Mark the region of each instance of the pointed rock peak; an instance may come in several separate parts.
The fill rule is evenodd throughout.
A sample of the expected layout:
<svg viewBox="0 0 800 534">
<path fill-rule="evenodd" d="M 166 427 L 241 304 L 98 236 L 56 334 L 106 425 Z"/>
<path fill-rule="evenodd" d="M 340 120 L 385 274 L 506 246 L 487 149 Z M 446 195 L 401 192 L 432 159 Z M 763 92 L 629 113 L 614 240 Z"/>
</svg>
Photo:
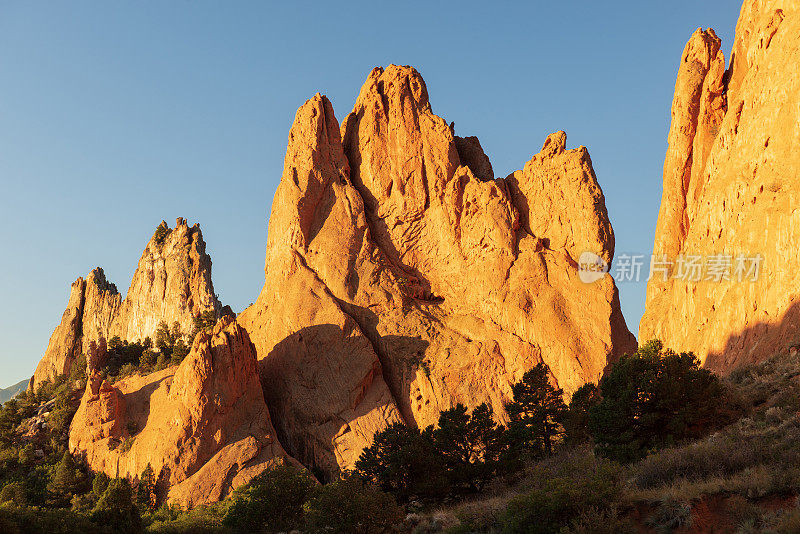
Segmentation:
<svg viewBox="0 0 800 534">
<path fill-rule="evenodd" d="M 60 323 L 55 329 L 50 339 L 42 359 L 41 359 L 29 384 L 34 391 L 42 382 L 54 379 L 58 376 L 69 372 L 73 363 L 79 354 L 80 350 L 80 340 L 82 329 L 82 318 L 84 310 L 86 281 L 80 277 L 71 284 L 69 298 Z"/>
<path fill-rule="evenodd" d="M 379 95 L 384 98 L 388 99 L 389 103 L 400 101 L 410 98 L 419 109 L 430 109 L 427 87 L 420 73 L 414 68 L 410 66 L 400 66 L 392 64 L 385 68 L 377 67 L 373 69 L 362 87 L 356 103 L 356 109 L 372 100 L 372 95 Z"/>
<path fill-rule="evenodd" d="M 795 270 L 797 259 L 788 228 L 796 228 L 796 199 L 800 154 L 797 150 L 797 126 L 800 122 L 800 79 L 797 75 L 798 39 L 800 32 L 800 2 L 779 0 L 745 0 L 742 6 L 727 71 L 719 39 L 711 29 L 695 31 L 684 49 L 675 87 L 667 152 L 664 162 L 663 193 L 652 253 L 668 266 L 663 275 L 650 277 L 647 288 L 646 308 L 640 324 L 640 339 L 659 339 L 675 351 L 692 351 L 707 368 L 721 373 L 783 352 L 798 342 L 796 281 L 785 273 Z M 707 264 L 715 258 L 734 257 L 732 266 L 719 277 L 700 280 L 680 276 L 677 259 L 690 255 L 703 259 Z M 752 278 L 742 274 L 749 266 L 758 274 Z M 732 274 L 740 268 L 738 280 Z"/>
<path fill-rule="evenodd" d="M 165 238 L 175 232 L 192 234 L 195 231 L 200 231 L 200 227 L 199 223 L 196 223 L 190 227 L 186 219 L 182 217 L 176 217 L 175 228 L 171 228 L 167 222 L 163 220 L 161 222 L 157 227 L 153 237 L 158 242 L 163 242 Z"/>
<path fill-rule="evenodd" d="M 330 102 L 325 96 L 318 93 L 297 110 L 289 135 L 282 176 L 273 205 L 270 219 L 268 243 L 288 244 L 299 250 L 305 250 L 313 238 L 324 217 L 318 218 L 325 207 L 331 205 L 322 200 L 331 196 L 330 186 L 335 183 L 346 184 L 350 179 L 350 167 L 342 147 L 339 125 Z"/>
<path fill-rule="evenodd" d="M 113 294 L 117 294 L 118 292 L 116 285 L 108 281 L 103 269 L 101 267 L 97 267 L 89 273 L 86 279 L 87 286 L 95 286 L 102 291 L 109 291 Z"/>
<path fill-rule="evenodd" d="M 557 132 L 550 134 L 546 139 L 539 154 L 545 156 L 553 156 L 564 152 L 566 148 L 566 133 L 563 131 L 557 131 Z"/>
<path fill-rule="evenodd" d="M 337 168 L 349 175 L 349 166 L 343 153 L 339 126 L 331 103 L 327 97 L 318 93 L 308 100 L 298 109 L 289 134 L 289 139 L 284 164 L 284 179 L 291 179 L 296 186 L 304 190 L 309 186 L 308 182 L 311 170 Z M 313 173 L 323 175 L 326 173 Z"/>
<path fill-rule="evenodd" d="M 204 415 L 203 410 L 210 407 L 199 401 L 205 392 L 209 400 L 220 413 L 224 413 L 245 393 L 253 394 L 263 403 L 257 367 L 256 351 L 247 333 L 236 321 L 233 317 L 227 316 L 219 320 L 211 332 L 202 332 L 196 336 L 190 352 L 177 369 L 170 393 L 171 397 L 182 401 L 191 411 L 195 411 L 196 420 L 202 419 Z"/>
<path fill-rule="evenodd" d="M 91 342 L 103 338 L 109 339 L 115 336 L 130 342 L 153 337 L 161 320 L 172 326 L 176 321 L 185 335 L 193 331 L 195 317 L 210 310 L 218 317 L 221 305 L 215 295 L 211 278 L 211 259 L 206 251 L 199 225 L 189 227 L 185 219 L 177 218 L 175 229 L 170 229 L 166 222 L 162 221 L 145 247 L 124 300 L 114 284 L 108 281 L 102 268 L 98 267 L 91 271 L 85 280 L 80 277 L 72 286 L 69 300 L 60 325 L 55 329 L 49 344 L 33 378 L 33 385 L 37 386 L 43 381 L 67 373 L 77 356 L 88 351 Z"/>
<path fill-rule="evenodd" d="M 716 56 L 720 50 L 721 44 L 721 40 L 710 27 L 704 31 L 699 27 L 693 34 L 687 43 L 681 60 L 685 63 L 696 61 L 700 63 L 703 74 L 707 71 L 711 62 Z"/>
</svg>

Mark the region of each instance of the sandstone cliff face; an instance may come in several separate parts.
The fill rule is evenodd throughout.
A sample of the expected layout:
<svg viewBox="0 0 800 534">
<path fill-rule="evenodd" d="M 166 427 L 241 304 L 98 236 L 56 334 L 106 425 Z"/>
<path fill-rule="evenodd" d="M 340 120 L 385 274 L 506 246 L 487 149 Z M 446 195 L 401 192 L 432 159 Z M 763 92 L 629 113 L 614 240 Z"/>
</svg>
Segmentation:
<svg viewBox="0 0 800 534">
<path fill-rule="evenodd" d="M 291 461 L 275 437 L 259 379 L 255 349 L 246 331 L 230 316 L 221 319 L 211 333 L 202 332 L 196 337 L 190 353 L 180 365 L 145 376 L 132 376 L 113 384 L 103 380 L 91 365 L 87 387 L 70 429 L 70 451 L 86 459 L 90 468 L 112 476 L 138 477 L 149 463 L 160 481 L 169 485 L 168 500 L 188 507 L 218 500 L 277 462 Z M 126 440 L 133 440 L 130 448 L 121 446 Z"/>
<path fill-rule="evenodd" d="M 82 321 L 86 281 L 82 278 L 78 278 L 71 286 L 68 302 L 60 323 L 56 328 L 51 336 L 43 358 L 38 364 L 34 375 L 31 379 L 29 387 L 34 388 L 45 380 L 68 372 L 77 356 L 76 350 L 79 350 L 82 331 Z"/>
<path fill-rule="evenodd" d="M 675 350 L 693 350 L 708 367 L 723 372 L 743 363 L 756 361 L 800 341 L 797 301 L 800 297 L 800 280 L 795 268 L 800 260 L 795 244 L 800 236 L 800 212 L 795 208 L 800 188 L 797 178 L 800 167 L 800 80 L 796 66 L 800 60 L 800 3 L 795 0 L 745 0 L 740 16 L 729 69 L 725 71 L 721 43 L 712 30 L 695 32 L 684 50 L 675 90 L 668 149 L 664 166 L 664 188 L 653 252 L 675 262 L 679 256 L 701 256 L 706 265 L 700 280 L 683 281 L 677 265 L 673 265 L 668 281 L 656 276 L 648 285 L 646 311 L 640 326 L 640 339 L 659 338 Z M 730 257 L 730 280 L 707 280 L 709 257 Z M 754 265 L 750 258 L 762 255 L 758 279 L 753 283 L 747 273 Z"/>
<path fill-rule="evenodd" d="M 77 356 L 83 353 L 87 354 L 91 342 L 116 336 L 131 342 L 154 336 L 158 323 L 164 320 L 169 326 L 178 321 L 183 333 L 190 334 L 194 327 L 193 318 L 208 309 L 220 313 L 220 305 L 215 296 L 211 279 L 211 260 L 205 251 L 205 245 L 198 225 L 189 227 L 183 219 L 179 218 L 174 229 L 168 229 L 162 241 L 154 236 L 147 245 L 138 264 L 129 290 L 124 301 L 114 285 L 108 282 L 101 267 L 93 270 L 84 281 L 81 277 L 73 284 L 67 308 L 60 324 L 56 329 L 31 381 L 34 387 L 47 380 L 68 372 Z"/>
<path fill-rule="evenodd" d="M 265 285 L 257 302 L 239 316 L 258 350 L 267 401 L 285 446 L 298 460 L 331 473 L 351 466 L 374 432 L 398 418 L 423 427 L 436 421 L 440 411 L 460 402 L 472 407 L 487 401 L 502 419 L 511 384 L 536 363 L 546 361 L 557 383 L 570 392 L 589 380 L 596 380 L 608 362 L 636 346 L 620 314 L 616 288 L 610 275 L 590 285 L 579 281 L 577 263 L 580 252 L 591 251 L 611 261 L 615 240 L 586 148 L 567 150 L 563 131 L 549 136 L 540 152 L 522 169 L 503 179 L 493 179 L 492 167 L 476 138 L 460 138 L 432 111 L 424 81 L 413 68 L 393 66 L 373 70 L 340 129 L 329 100 L 319 94 L 299 108 L 290 133 L 283 175 L 273 203 L 267 248 Z"/>
<path fill-rule="evenodd" d="M 154 237 L 147 245 L 140 259 L 127 294 L 110 328 L 109 337 L 116 335 L 125 340 L 134 341 L 153 335 L 159 322 L 164 320 L 169 326 L 178 321 L 182 332 L 189 333 L 194 329 L 193 318 L 205 311 L 212 310 L 219 314 L 220 306 L 215 296 L 211 276 L 211 258 L 205 251 L 205 244 L 198 224 L 189 227 L 183 218 L 178 218 L 174 229 L 170 229 L 160 244 Z"/>
</svg>

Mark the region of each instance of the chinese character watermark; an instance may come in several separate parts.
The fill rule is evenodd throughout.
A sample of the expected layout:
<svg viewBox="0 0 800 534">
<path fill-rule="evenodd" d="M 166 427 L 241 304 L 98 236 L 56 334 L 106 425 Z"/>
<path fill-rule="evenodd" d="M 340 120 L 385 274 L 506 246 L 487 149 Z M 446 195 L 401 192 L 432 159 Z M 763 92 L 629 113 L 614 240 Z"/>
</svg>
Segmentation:
<svg viewBox="0 0 800 534">
<path fill-rule="evenodd" d="M 657 280 L 664 282 L 675 280 L 686 282 L 711 282 L 715 283 L 734 282 L 754 282 L 758 280 L 764 259 L 764 255 L 739 253 L 735 255 L 720 253 L 706 256 L 682 253 L 673 259 L 666 254 L 651 254 L 646 281 Z M 603 258 L 591 252 L 584 252 L 579 259 L 579 278 L 586 283 L 591 283 L 601 279 L 609 272 L 618 282 L 642 282 L 642 269 L 647 256 L 642 254 L 619 254 L 611 268 Z"/>
</svg>

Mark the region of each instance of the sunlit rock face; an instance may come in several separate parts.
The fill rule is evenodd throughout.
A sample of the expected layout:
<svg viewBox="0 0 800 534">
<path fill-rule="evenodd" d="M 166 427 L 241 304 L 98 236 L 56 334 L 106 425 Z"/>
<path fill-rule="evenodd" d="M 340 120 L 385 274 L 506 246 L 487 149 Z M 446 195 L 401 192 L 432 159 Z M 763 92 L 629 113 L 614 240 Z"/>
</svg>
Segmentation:
<svg viewBox="0 0 800 534">
<path fill-rule="evenodd" d="M 181 364 L 146 376 L 134 375 L 112 384 L 102 378 L 90 359 L 87 387 L 70 428 L 69 447 L 72 454 L 85 459 L 93 471 L 135 479 L 150 465 L 155 475 L 168 489 L 166 498 L 171 502 L 190 507 L 219 500 L 275 463 L 297 463 L 287 456 L 276 437 L 264 399 L 258 372 L 255 349 L 246 332 L 231 316 L 221 319 L 212 331 L 198 334 L 188 355 Z"/>
<path fill-rule="evenodd" d="M 445 120 L 433 113 L 425 83 L 415 68 L 392 66 L 374 69 L 362 87 L 352 112 L 339 125 L 329 100 L 318 94 L 299 108 L 290 132 L 283 174 L 272 205 L 267 246 L 264 286 L 258 300 L 238 317 L 256 345 L 265 393 L 279 437 L 290 454 L 304 463 L 330 473 L 352 466 L 375 432 L 397 419 L 422 427 L 436 422 L 439 412 L 460 402 L 470 407 L 487 401 L 501 420 L 514 382 L 539 361 L 549 364 L 555 382 L 569 393 L 587 381 L 596 381 L 608 363 L 636 345 L 621 316 L 615 283 L 608 274 L 590 285 L 580 280 L 577 259 L 587 250 L 610 262 L 615 239 L 587 149 L 567 149 L 563 131 L 548 136 L 541 150 L 521 170 L 494 180 L 492 166 L 476 137 L 457 137 Z"/>
<path fill-rule="evenodd" d="M 183 218 L 179 218 L 173 230 L 162 223 L 166 233 L 160 237 L 154 235 L 145 248 L 137 266 L 127 296 L 123 299 L 115 285 L 107 281 L 102 268 L 96 268 L 85 279 L 79 278 L 72 285 L 68 304 L 30 383 L 35 387 L 44 381 L 69 372 L 75 359 L 82 353 L 87 354 L 90 342 L 119 336 L 122 340 L 133 342 L 153 338 L 158 325 L 162 320 L 170 326 L 177 322 L 185 335 L 194 330 L 194 318 L 207 311 L 220 312 L 220 304 L 216 298 L 211 280 L 211 258 L 205 251 L 205 244 L 198 224 L 189 227 Z"/>
<path fill-rule="evenodd" d="M 660 338 L 672 349 L 694 351 L 709 369 L 725 372 L 741 364 L 759 360 L 800 342 L 800 319 L 797 305 L 800 298 L 800 252 L 797 245 L 800 234 L 800 211 L 796 208 L 800 192 L 800 76 L 796 67 L 800 59 L 800 3 L 795 0 L 745 0 L 740 14 L 728 70 L 719 39 L 712 30 L 697 30 L 686 45 L 679 68 L 672 108 L 672 122 L 664 168 L 664 187 L 653 252 L 663 269 L 648 282 L 646 311 L 640 326 L 640 339 Z M 704 264 L 699 276 L 685 264 L 696 256 Z"/>
</svg>

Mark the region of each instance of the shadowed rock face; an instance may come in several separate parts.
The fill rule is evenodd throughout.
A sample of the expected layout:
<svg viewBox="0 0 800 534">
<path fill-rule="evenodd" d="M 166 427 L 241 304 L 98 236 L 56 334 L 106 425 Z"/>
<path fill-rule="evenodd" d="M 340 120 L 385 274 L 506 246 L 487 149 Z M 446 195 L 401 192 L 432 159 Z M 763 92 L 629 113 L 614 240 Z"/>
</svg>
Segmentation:
<svg viewBox="0 0 800 534">
<path fill-rule="evenodd" d="M 112 385 L 101 378 L 97 369 L 90 364 L 90 375 L 82 401 L 70 428 L 70 451 L 86 459 L 90 468 L 114 476 L 137 477 L 150 465 L 158 478 L 169 485 L 168 500 L 186 506 L 193 506 L 222 499 L 231 490 L 244 484 L 276 462 L 290 461 L 277 440 L 263 396 L 254 348 L 246 331 L 230 316 L 220 319 L 212 333 L 199 333 L 188 355 L 180 365 L 145 376 L 131 376 Z M 119 445 L 127 439 L 134 439 L 128 451 Z"/>
<path fill-rule="evenodd" d="M 512 383 L 540 360 L 549 364 L 555 381 L 568 392 L 599 376 L 609 361 L 636 347 L 620 313 L 616 288 L 610 276 L 588 285 L 579 280 L 577 261 L 582 252 L 591 251 L 610 262 L 615 239 L 586 148 L 567 150 L 563 131 L 549 136 L 540 152 L 520 170 L 505 178 L 493 179 L 493 169 L 476 138 L 458 138 L 443 119 L 433 114 L 424 81 L 413 67 L 374 68 L 361 90 L 353 110 L 339 127 L 329 100 L 318 94 L 299 109 L 290 132 L 283 175 L 274 199 L 269 225 L 264 287 L 259 299 L 238 317 L 257 347 L 265 393 L 278 432 L 288 451 L 302 462 L 332 473 L 351 466 L 377 430 L 398 419 L 423 427 L 436 421 L 440 411 L 460 402 L 472 407 L 487 401 L 502 420 Z"/>
<path fill-rule="evenodd" d="M 169 229 L 167 234 L 160 243 L 154 236 L 147 245 L 139 262 L 126 297 L 122 299 L 115 285 L 108 282 L 102 269 L 97 267 L 85 279 L 79 278 L 72 286 L 67 307 L 31 380 L 34 388 L 44 381 L 68 372 L 79 354 L 88 354 L 89 344 L 102 338 L 110 339 L 114 335 L 131 342 L 154 336 L 158 323 L 164 320 L 169 326 L 178 321 L 182 332 L 191 333 L 194 327 L 193 318 L 210 309 L 218 314 L 221 307 L 215 296 L 211 279 L 211 259 L 205 251 L 205 245 L 198 224 L 190 228 L 184 220 L 179 218 L 174 229 Z"/>
<path fill-rule="evenodd" d="M 712 30 L 697 30 L 687 44 L 681 60 L 672 108 L 672 122 L 664 168 L 664 187 L 653 252 L 675 261 L 679 255 L 708 257 L 731 256 L 730 281 L 680 280 L 677 265 L 673 265 L 667 282 L 660 275 L 648 283 L 646 311 L 640 326 L 640 339 L 659 338 L 675 350 L 693 350 L 710 369 L 725 372 L 741 364 L 756 361 L 800 342 L 796 308 L 800 279 L 795 267 L 800 261 L 796 244 L 800 238 L 800 212 L 795 208 L 800 194 L 800 151 L 800 81 L 796 66 L 800 60 L 800 3 L 792 0 L 746 0 L 740 13 L 730 65 L 727 72 L 720 42 Z M 762 254 L 758 281 L 737 281 L 737 257 L 741 253 L 745 259 Z M 753 264 L 742 260 L 748 270 Z"/>
</svg>

